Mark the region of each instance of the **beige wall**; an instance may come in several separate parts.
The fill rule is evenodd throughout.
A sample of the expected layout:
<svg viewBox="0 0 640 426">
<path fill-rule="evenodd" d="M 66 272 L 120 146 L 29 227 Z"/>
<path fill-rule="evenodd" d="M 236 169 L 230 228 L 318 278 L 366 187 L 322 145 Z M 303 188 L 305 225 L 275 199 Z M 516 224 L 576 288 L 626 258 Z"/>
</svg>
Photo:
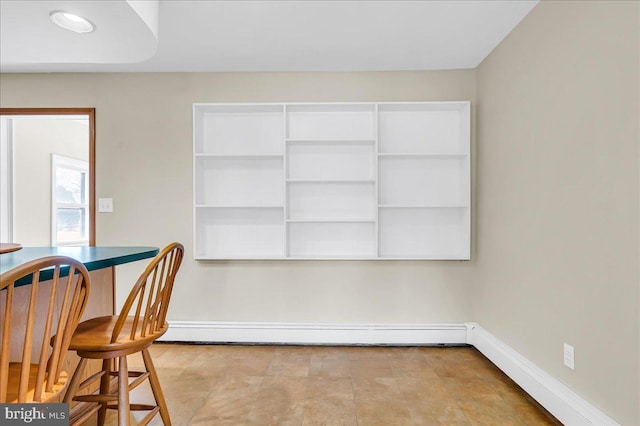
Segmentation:
<svg viewBox="0 0 640 426">
<path fill-rule="evenodd" d="M 477 69 L 477 271 L 477 285 L 473 287 L 473 318 L 499 338 L 619 422 L 628 425 L 640 424 L 639 301 L 639 75 L 639 2 L 541 2 Z M 563 341 L 575 346 L 575 372 L 563 366 Z"/>
<path fill-rule="evenodd" d="M 47 246 L 51 244 L 51 155 L 56 154 L 86 161 L 88 160 L 89 140 L 88 125 L 68 119 L 17 118 L 13 120 L 14 185 L 14 241 L 26 246 Z"/>
<path fill-rule="evenodd" d="M 469 319 L 469 293 L 472 262 L 318 261 L 288 261 L 266 262 L 255 261 L 199 262 L 192 260 L 192 102 L 356 101 L 475 100 L 474 71 L 459 71 L 399 73 L 137 74 L 6 74 L 1 76 L 1 106 L 96 107 L 96 197 L 114 197 L 114 214 L 97 214 L 97 244 L 102 245 L 163 245 L 173 240 L 183 242 L 187 248 L 186 258 L 172 303 L 170 320 L 392 323 L 428 323 L 461 322 Z M 126 295 L 126 289 L 142 268 L 142 263 L 120 268 L 118 272 L 120 299 Z"/>
<path fill-rule="evenodd" d="M 638 111 L 638 3 L 543 2 L 519 25 L 476 71 L 381 73 L 150 74 L 1 75 L 0 105 L 5 106 L 97 107 L 97 197 L 114 197 L 114 213 L 97 215 L 97 244 L 163 245 L 173 239 L 186 243 L 187 254 L 170 314 L 172 320 L 431 323 L 475 321 L 621 423 L 639 425 L 640 295 L 638 289 L 640 269 Z M 471 100 L 477 107 L 478 145 L 472 151 L 476 166 L 472 262 L 328 262 L 258 261 L 196 262 L 192 259 L 192 163 L 191 106 L 193 102 L 367 101 L 407 101 L 412 100 Z M 142 267 L 142 263 L 118 269 L 120 297 Z M 576 346 L 576 370 L 572 372 L 562 365 L 562 342 Z"/>
</svg>

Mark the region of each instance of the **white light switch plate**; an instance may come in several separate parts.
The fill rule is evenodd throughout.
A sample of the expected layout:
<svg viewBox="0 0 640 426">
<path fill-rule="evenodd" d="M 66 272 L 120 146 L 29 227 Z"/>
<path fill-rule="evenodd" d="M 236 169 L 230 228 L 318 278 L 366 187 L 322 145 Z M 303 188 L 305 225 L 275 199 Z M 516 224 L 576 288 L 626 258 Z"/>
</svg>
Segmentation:
<svg viewBox="0 0 640 426">
<path fill-rule="evenodd" d="M 111 198 L 99 198 L 98 201 L 98 212 L 103 213 L 108 213 L 113 212 L 113 199 Z"/>
</svg>

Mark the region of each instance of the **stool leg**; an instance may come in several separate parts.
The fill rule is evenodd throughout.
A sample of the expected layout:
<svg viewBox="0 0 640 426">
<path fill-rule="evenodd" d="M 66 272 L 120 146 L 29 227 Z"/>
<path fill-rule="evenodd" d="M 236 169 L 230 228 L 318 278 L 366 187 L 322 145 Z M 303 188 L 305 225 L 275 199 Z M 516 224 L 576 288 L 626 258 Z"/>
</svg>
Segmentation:
<svg viewBox="0 0 640 426">
<path fill-rule="evenodd" d="M 119 426 L 129 426 L 130 422 L 130 411 L 129 392 L 128 375 L 127 360 L 126 356 L 120 356 L 119 359 L 118 382 L 118 422 Z"/>
<path fill-rule="evenodd" d="M 68 385 L 63 401 L 64 403 L 71 404 L 76 392 L 79 385 L 81 375 L 87 360 L 86 358 L 81 358 L 75 370 L 71 380 Z"/>
<path fill-rule="evenodd" d="M 171 422 L 168 410 L 156 371 L 147 347 L 142 352 L 143 359 L 146 369 L 149 373 L 149 379 L 154 397 L 160 409 L 161 417 L 165 426 L 171 426 Z"/>
<path fill-rule="evenodd" d="M 100 387 L 100 395 L 106 395 L 110 394 L 110 390 L 112 363 L 112 359 L 104 359 L 103 362 L 102 369 L 104 373 L 101 378 Z M 98 412 L 98 420 L 97 424 L 100 426 L 104 426 L 106 418 L 107 406 L 107 402 L 102 402 L 101 407 Z"/>
</svg>

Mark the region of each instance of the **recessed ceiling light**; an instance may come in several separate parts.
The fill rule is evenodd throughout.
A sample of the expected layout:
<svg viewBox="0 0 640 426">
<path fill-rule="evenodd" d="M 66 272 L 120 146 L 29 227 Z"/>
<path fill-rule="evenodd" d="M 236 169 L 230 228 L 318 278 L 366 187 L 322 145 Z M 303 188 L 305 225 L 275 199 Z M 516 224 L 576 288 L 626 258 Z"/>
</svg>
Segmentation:
<svg viewBox="0 0 640 426">
<path fill-rule="evenodd" d="M 50 14 L 50 18 L 53 23 L 64 29 L 79 33 L 88 33 L 95 30 L 95 25 L 88 20 L 80 16 L 70 13 L 62 11 L 52 11 Z"/>
</svg>

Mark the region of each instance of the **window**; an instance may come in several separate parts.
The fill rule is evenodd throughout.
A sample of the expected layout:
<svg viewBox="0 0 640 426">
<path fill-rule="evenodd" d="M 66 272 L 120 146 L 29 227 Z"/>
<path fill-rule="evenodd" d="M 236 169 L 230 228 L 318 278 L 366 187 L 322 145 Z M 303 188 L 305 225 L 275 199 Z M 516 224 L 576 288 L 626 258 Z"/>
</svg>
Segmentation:
<svg viewBox="0 0 640 426">
<path fill-rule="evenodd" d="M 52 154 L 52 246 L 89 245 L 88 225 L 89 221 L 89 182 L 88 162 L 68 157 Z"/>
</svg>

